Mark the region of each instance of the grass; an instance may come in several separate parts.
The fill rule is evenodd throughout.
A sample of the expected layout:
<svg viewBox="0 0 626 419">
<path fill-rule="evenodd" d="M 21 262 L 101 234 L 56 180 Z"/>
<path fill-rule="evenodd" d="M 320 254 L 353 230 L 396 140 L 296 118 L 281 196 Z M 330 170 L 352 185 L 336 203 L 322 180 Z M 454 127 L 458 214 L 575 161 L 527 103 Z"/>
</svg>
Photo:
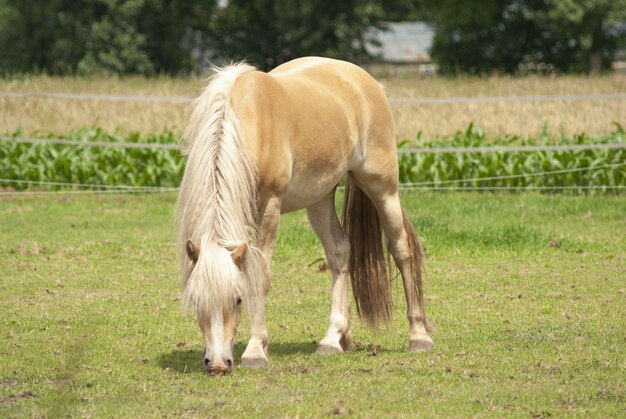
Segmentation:
<svg viewBox="0 0 626 419">
<path fill-rule="evenodd" d="M 626 271 L 625 196 L 577 197 L 464 193 L 410 194 L 402 197 L 428 252 L 427 309 L 437 328 L 434 352 L 416 355 L 404 352 L 408 336 L 400 281 L 394 279 L 395 323 L 385 332 L 373 335 L 356 319 L 354 335 L 359 344 L 355 352 L 334 357 L 314 357 L 315 344 L 325 333 L 329 308 L 330 275 L 317 269 L 323 253 L 302 212 L 284 215 L 275 255 L 274 279 L 267 305 L 270 334 L 270 370 L 264 371 L 237 370 L 229 377 L 212 378 L 203 373 L 201 336 L 193 319 L 183 314 L 175 267 L 173 213 L 175 195 L 50 197 L 0 199 L 0 337 L 0 417 L 43 416 L 142 417 L 269 416 L 417 416 L 622 416 L 626 405 L 624 279 Z M 239 340 L 245 340 L 245 325 L 240 326 Z M 244 344 L 237 344 L 236 356 L 240 357 Z"/>
<path fill-rule="evenodd" d="M 606 134 L 613 130 L 613 121 L 626 126 L 626 102 L 622 100 L 593 100 L 573 102 L 561 101 L 549 102 L 440 104 L 394 104 L 394 115 L 398 129 L 398 138 L 413 140 L 416 132 L 421 131 L 423 138 L 429 139 L 447 135 L 466 128 L 473 121 L 495 137 L 512 134 L 525 136 L 538 134 L 543 126 L 547 125 L 569 136 L 582 132 L 589 134 Z M 182 131 L 189 117 L 190 104 L 135 102 L 71 101 L 45 98 L 20 98 L 0 97 L 0 126 L 5 133 L 23 129 L 29 135 L 40 131 L 66 133 L 90 126 L 99 126 L 108 131 L 141 132 Z M 377 78 L 385 85 L 389 97 L 429 97 L 543 95 L 572 95 L 626 92 L 626 76 L 618 74 L 593 77 L 571 76 L 488 77 L 422 78 L 412 73 L 399 75 L 380 73 Z M 122 78 L 86 78 L 35 76 L 23 76 L 13 79 L 0 79 L 0 90 L 38 92 L 64 92 L 195 97 L 203 84 L 199 78 L 184 79 L 163 77 L 148 79 L 138 77 Z"/>
</svg>

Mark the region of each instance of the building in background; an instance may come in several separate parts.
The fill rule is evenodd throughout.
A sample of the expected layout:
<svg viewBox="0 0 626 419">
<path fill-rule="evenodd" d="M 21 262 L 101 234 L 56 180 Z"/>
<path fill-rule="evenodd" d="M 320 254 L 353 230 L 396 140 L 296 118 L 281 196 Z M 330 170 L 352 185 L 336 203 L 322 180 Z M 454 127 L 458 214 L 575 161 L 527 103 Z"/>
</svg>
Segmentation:
<svg viewBox="0 0 626 419">
<path fill-rule="evenodd" d="M 371 29 L 368 38 L 374 41 L 366 45 L 367 52 L 374 57 L 375 67 L 383 67 L 389 70 L 401 72 L 403 68 L 413 71 L 417 68 L 422 75 L 434 75 L 436 67 L 431 58 L 430 53 L 435 32 L 431 26 L 423 22 L 385 22 L 382 29 Z"/>
</svg>

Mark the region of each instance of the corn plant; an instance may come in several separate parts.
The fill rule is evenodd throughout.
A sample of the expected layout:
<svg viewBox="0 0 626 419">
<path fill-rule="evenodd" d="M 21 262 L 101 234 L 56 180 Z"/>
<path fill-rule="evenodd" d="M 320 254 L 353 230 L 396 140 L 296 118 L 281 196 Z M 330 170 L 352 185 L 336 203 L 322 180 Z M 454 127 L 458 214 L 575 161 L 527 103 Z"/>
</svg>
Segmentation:
<svg viewBox="0 0 626 419">
<path fill-rule="evenodd" d="M 624 187 L 626 180 L 626 149 L 619 148 L 567 151 L 510 151 L 455 153 L 399 153 L 400 182 L 404 184 L 427 188 L 491 188 Z M 33 185 L 18 181 L 28 181 L 94 185 L 92 189 L 100 189 L 110 185 L 140 187 L 175 187 L 179 185 L 184 169 L 185 160 L 177 149 L 147 148 L 124 148 L 100 146 L 40 144 L 20 143 L 0 140 L 0 179 L 4 180 L 0 185 L 20 190 L 28 188 L 51 189 L 72 188 L 64 185 Z M 509 137 L 488 139 L 480 128 L 470 123 L 467 129 L 442 138 L 426 141 L 418 135 L 416 142 L 402 141 L 398 147 L 484 147 L 492 145 L 544 145 L 604 143 L 624 144 L 626 135 L 623 128 L 616 123 L 614 133 L 602 136 L 592 137 L 582 134 L 569 138 L 554 138 L 545 130 L 534 138 Z M 111 134 L 97 127 L 69 135 L 63 138 L 85 141 L 116 142 L 147 144 L 176 144 L 176 136 L 170 132 L 142 136 L 138 132 L 127 135 Z M 24 133 L 16 132 L 14 137 L 21 137 Z M 49 133 L 49 138 L 58 137 Z"/>
<path fill-rule="evenodd" d="M 161 187 L 177 187 L 184 171 L 184 160 L 177 149 L 140 148 L 126 148 L 79 145 L 75 146 L 48 144 L 32 144 L 0 141 L 0 175 L 1 179 L 76 184 L 90 184 L 98 186 L 113 185 Z M 169 132 L 143 137 L 135 133 L 124 137 L 114 134 L 108 134 L 99 129 L 95 128 L 65 138 L 87 141 L 96 141 L 159 144 L 175 143 L 175 136 Z M 22 190 L 30 186 L 25 183 L 12 183 L 11 186 L 18 190 Z M 58 185 L 48 185 L 54 189 L 64 188 Z"/>
<path fill-rule="evenodd" d="M 498 151 L 483 153 L 476 152 L 456 153 L 452 152 L 430 153 L 399 153 L 400 179 L 401 183 L 425 188 L 436 187 L 510 188 L 581 187 L 624 186 L 626 177 L 626 143 L 625 148 L 609 149 L 522 151 Z M 416 144 L 404 140 L 399 144 L 399 148 L 416 147 L 422 148 L 455 147 L 477 147 L 517 145 L 559 145 L 599 143 L 625 144 L 624 128 L 615 123 L 615 131 L 607 136 L 591 137 L 582 134 L 569 138 L 553 139 L 544 132 L 539 138 L 522 138 L 514 136 L 492 140 L 487 140 L 482 130 L 471 124 L 466 130 L 441 139 L 425 141 L 418 136 Z"/>
</svg>

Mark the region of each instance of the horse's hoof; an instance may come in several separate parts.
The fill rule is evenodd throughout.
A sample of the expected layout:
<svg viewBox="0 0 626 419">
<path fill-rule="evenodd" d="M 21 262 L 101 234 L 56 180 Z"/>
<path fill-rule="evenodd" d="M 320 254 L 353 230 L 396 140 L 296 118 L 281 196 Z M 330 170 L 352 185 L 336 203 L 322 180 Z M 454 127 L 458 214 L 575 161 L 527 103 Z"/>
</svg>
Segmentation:
<svg viewBox="0 0 626 419">
<path fill-rule="evenodd" d="M 264 369 L 268 367 L 268 363 L 267 359 L 261 358 L 242 358 L 241 361 L 241 367 L 243 367 L 253 369 Z"/>
<path fill-rule="evenodd" d="M 344 351 L 340 348 L 337 348 L 329 345 L 323 344 L 319 344 L 315 353 L 315 354 L 320 355 L 333 355 L 340 354 Z"/>
<path fill-rule="evenodd" d="M 408 351 L 413 353 L 420 352 L 428 352 L 432 350 L 433 346 L 433 342 L 430 340 L 414 340 L 409 343 Z"/>
<path fill-rule="evenodd" d="M 351 340 L 353 339 L 342 339 L 340 343 L 341 343 L 341 346 L 344 352 L 349 352 L 355 350 L 357 345 Z"/>
</svg>

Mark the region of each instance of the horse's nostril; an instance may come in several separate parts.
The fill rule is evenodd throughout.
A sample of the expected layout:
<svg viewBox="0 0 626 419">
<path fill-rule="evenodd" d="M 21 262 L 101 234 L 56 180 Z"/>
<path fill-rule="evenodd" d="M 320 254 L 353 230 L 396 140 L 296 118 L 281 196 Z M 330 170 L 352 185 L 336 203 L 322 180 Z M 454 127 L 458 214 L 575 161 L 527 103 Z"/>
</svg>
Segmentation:
<svg viewBox="0 0 626 419">
<path fill-rule="evenodd" d="M 231 370 L 233 366 L 233 362 L 232 359 L 227 359 L 226 361 L 228 369 Z"/>
<path fill-rule="evenodd" d="M 204 358 L 204 362 L 205 366 L 206 367 L 208 368 L 211 363 L 210 359 L 208 358 Z"/>
</svg>

